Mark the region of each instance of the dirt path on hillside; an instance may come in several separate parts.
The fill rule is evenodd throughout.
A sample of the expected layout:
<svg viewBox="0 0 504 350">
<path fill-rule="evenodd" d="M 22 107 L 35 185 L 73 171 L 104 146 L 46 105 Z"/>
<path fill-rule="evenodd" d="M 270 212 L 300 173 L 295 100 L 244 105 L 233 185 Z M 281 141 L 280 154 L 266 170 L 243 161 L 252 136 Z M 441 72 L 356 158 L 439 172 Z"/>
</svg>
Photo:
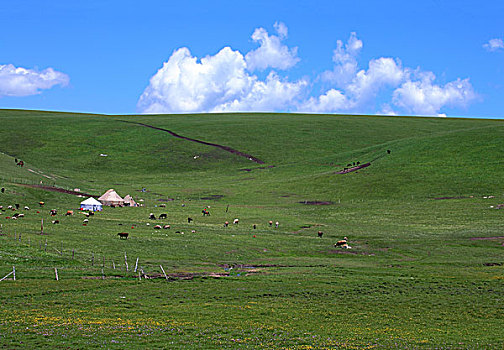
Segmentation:
<svg viewBox="0 0 504 350">
<path fill-rule="evenodd" d="M 58 192 L 72 195 L 88 197 L 98 197 L 98 195 L 87 194 L 87 193 L 77 191 L 67 190 L 62 188 L 50 186 L 42 185 L 19 184 L 18 184 L 15 185 L 20 186 L 33 188 L 37 188 L 48 191 Z"/>
<path fill-rule="evenodd" d="M 337 174 L 344 174 L 356 171 L 360 169 L 362 169 L 370 166 L 371 164 L 369 161 L 368 163 L 362 164 L 351 168 L 347 168 L 343 170 L 334 173 Z"/>
<path fill-rule="evenodd" d="M 129 121 L 118 120 L 125 123 L 129 123 L 138 125 L 166 132 L 170 134 L 175 137 L 189 141 L 198 143 L 218 148 L 236 155 L 247 158 L 252 161 L 259 164 L 265 164 L 265 162 L 251 155 L 241 152 L 230 147 L 213 143 L 203 141 L 182 136 L 176 133 L 169 130 L 142 123 Z"/>
</svg>

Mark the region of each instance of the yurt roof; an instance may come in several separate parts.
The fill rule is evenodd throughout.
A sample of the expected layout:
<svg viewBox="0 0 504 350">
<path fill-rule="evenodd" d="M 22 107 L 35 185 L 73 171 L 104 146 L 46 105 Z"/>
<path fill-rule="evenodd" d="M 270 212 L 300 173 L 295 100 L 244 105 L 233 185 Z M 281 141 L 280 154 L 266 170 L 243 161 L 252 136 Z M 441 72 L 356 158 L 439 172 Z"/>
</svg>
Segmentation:
<svg viewBox="0 0 504 350">
<path fill-rule="evenodd" d="M 80 204 L 89 205 L 102 205 L 102 203 L 95 199 L 96 198 L 90 197 L 89 198 L 81 202 Z"/>
<path fill-rule="evenodd" d="M 102 196 L 97 199 L 101 201 L 106 201 L 113 202 L 120 201 L 120 202 L 124 201 L 115 191 L 114 189 L 109 189 L 109 190 L 105 192 Z"/>
</svg>

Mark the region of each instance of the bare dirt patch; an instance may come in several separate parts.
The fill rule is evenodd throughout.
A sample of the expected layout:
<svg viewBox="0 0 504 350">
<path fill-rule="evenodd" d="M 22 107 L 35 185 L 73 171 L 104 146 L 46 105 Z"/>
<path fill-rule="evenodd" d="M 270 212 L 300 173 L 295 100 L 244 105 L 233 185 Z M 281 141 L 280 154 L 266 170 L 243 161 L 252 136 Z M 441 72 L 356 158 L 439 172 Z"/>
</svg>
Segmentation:
<svg viewBox="0 0 504 350">
<path fill-rule="evenodd" d="M 334 203 L 330 201 L 308 201 L 307 200 L 298 202 L 299 203 L 307 205 L 333 205 Z"/>
<path fill-rule="evenodd" d="M 466 199 L 471 197 L 463 196 L 453 196 L 451 197 L 437 197 L 432 199 L 437 200 L 443 200 L 460 199 Z"/>
<path fill-rule="evenodd" d="M 257 170 L 266 169 L 270 168 L 274 168 L 276 166 L 274 165 L 268 165 L 270 166 L 266 166 L 255 168 L 250 168 L 238 169 L 241 171 L 252 172 L 250 171 Z"/>
<path fill-rule="evenodd" d="M 336 249 L 332 249 L 326 252 L 331 254 L 335 254 L 354 255 L 360 255 L 369 256 L 373 256 L 375 255 L 374 253 L 366 252 L 360 252 L 345 250 Z"/>
<path fill-rule="evenodd" d="M 360 165 L 349 168 L 344 168 L 346 169 L 336 172 L 334 173 L 336 174 L 346 174 L 352 172 L 354 172 L 367 167 L 371 166 L 371 162 L 367 162 L 369 163 L 360 164 Z"/>
<path fill-rule="evenodd" d="M 214 195 L 210 195 L 203 197 L 199 198 L 202 200 L 218 200 L 224 197 L 225 196 L 220 194 L 216 194 Z"/>
</svg>

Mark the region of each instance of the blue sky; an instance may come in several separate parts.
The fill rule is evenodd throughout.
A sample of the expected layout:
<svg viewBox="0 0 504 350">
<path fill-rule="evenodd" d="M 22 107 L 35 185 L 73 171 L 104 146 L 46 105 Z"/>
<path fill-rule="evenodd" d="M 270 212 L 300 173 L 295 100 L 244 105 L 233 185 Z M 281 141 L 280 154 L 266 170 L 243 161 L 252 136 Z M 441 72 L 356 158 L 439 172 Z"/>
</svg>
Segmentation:
<svg viewBox="0 0 504 350">
<path fill-rule="evenodd" d="M 0 2 L 0 108 L 17 108 L 113 114 L 251 111 L 462 116 L 488 118 L 504 118 L 504 27 L 502 23 L 504 3 L 499 1 L 422 1 L 417 3 L 401 1 L 319 1 L 311 2 L 289 1 L 147 1 L 17 1 Z"/>
</svg>

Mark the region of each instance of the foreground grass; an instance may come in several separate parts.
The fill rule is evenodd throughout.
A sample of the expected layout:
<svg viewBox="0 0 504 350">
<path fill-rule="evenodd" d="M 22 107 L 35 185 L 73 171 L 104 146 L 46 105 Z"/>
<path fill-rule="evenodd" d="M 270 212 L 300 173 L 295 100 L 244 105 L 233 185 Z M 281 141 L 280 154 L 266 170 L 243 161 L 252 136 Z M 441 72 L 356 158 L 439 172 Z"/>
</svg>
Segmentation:
<svg viewBox="0 0 504 350">
<path fill-rule="evenodd" d="M 6 190 L 0 197 L 0 205 L 26 204 L 31 208 L 21 220 L 4 220 L 12 212 L 4 211 L 0 218 L 0 278 L 10 272 L 15 264 L 17 280 L 0 281 L 0 344 L 6 348 L 273 348 L 277 349 L 342 348 L 502 348 L 504 277 L 502 211 L 494 209 L 504 201 L 502 156 L 503 136 L 501 123 L 494 121 L 316 116 L 250 115 L 110 117 L 0 110 L 0 118 L 11 132 L 0 132 L 2 185 Z M 145 206 L 138 208 L 107 208 L 82 226 L 83 215 L 59 216 L 60 225 L 50 225 L 49 208 L 57 208 L 60 213 L 77 208 L 81 198 L 17 185 L 21 183 L 36 184 L 41 182 L 98 194 L 114 186 L 121 195 L 131 194 Z M 267 161 L 265 168 L 223 151 L 169 137 L 119 120 L 133 120 L 166 128 L 188 136 L 233 147 Z M 393 150 L 364 171 L 336 176 L 334 172 L 352 161 L 368 161 L 388 150 Z M 333 243 L 347 235 L 352 249 L 347 251 L 334 248 Z M 150 213 L 168 213 L 167 220 L 148 220 Z M 139 269 L 152 279 L 140 279 L 133 270 L 137 257 Z M 154 223 L 171 224 L 171 230 L 153 230 Z M 240 217 L 240 224 L 224 228 L 223 223 Z M 328 201 L 330 205 L 304 205 L 304 201 Z M 129 240 L 118 240 L 117 232 L 129 231 Z M 201 208 L 210 206 L 211 217 L 201 217 Z M 14 157 L 25 160 L 25 168 L 15 167 Z M 170 277 L 167 282 L 158 265 L 162 265 Z M 281 223 L 278 228 L 268 226 L 268 220 Z M 41 219 L 45 220 L 44 235 L 40 235 Z M 23 129 L 13 127 L 23 119 Z M 37 207 L 40 200 L 47 202 L 43 208 Z M 60 281 L 54 281 L 57 267 Z M 127 253 L 128 271 L 123 261 Z"/>
</svg>

